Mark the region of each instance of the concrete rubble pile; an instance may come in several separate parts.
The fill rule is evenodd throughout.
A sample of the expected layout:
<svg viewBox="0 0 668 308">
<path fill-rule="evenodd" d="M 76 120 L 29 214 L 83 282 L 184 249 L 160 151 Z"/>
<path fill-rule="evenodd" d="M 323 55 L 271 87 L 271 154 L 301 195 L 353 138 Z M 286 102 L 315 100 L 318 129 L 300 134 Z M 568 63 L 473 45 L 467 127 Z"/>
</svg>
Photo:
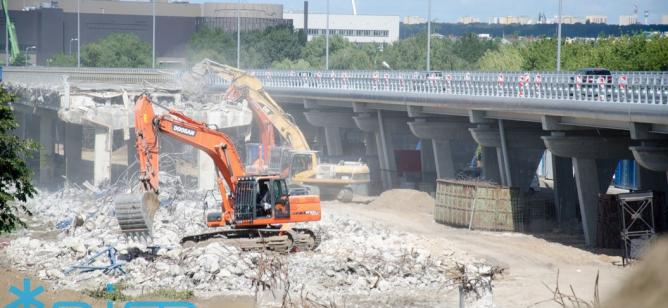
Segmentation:
<svg viewBox="0 0 668 308">
<path fill-rule="evenodd" d="M 322 244 L 313 252 L 298 252 L 287 255 L 268 252 L 253 252 L 241 251 L 230 242 L 210 241 L 186 248 L 179 244 L 182 236 L 211 231 L 204 224 L 204 194 L 183 189 L 178 182 L 162 176 L 170 185 L 164 185 L 161 206 L 154 221 L 154 239 L 149 243 L 127 239 L 122 236 L 113 213 L 113 195 L 120 193 L 113 187 L 96 191 L 71 187 L 55 193 L 43 193 L 29 203 L 35 215 L 30 221 L 31 227 L 13 240 L 7 248 L 0 252 L 15 268 L 36 274 L 39 278 L 52 281 L 56 288 L 85 289 L 97 288 L 109 282 L 122 281 L 131 288 L 147 290 L 168 288 L 194 290 L 203 294 L 227 294 L 252 295 L 259 268 L 258 264 L 270 256 L 284 261 L 292 292 L 307 292 L 330 298 L 339 298 L 344 294 L 362 297 L 371 296 L 381 297 L 388 292 L 435 292 L 454 288 L 448 275 L 456 264 L 450 255 L 435 256 L 412 245 L 418 240 L 415 235 L 397 232 L 381 226 L 362 224 L 354 220 L 345 219 L 325 214 L 321 222 L 308 226 L 322 234 Z M 100 271 L 64 274 L 67 268 L 109 245 L 117 249 L 121 259 L 128 260 L 124 267 L 127 274 L 115 277 L 107 276 Z M 160 246 L 153 255 L 149 246 Z"/>
</svg>

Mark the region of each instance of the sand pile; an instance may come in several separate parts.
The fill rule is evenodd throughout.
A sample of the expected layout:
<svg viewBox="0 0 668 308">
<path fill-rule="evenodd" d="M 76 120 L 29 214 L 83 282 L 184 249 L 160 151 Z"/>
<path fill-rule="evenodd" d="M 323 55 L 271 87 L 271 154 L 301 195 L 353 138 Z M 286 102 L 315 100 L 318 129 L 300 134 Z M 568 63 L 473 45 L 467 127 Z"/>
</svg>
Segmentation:
<svg viewBox="0 0 668 308">
<path fill-rule="evenodd" d="M 648 253 L 634 271 L 636 271 L 622 284 L 623 286 L 614 296 L 604 303 L 602 307 L 636 307 L 634 308 L 664 307 L 668 301 L 668 269 L 666 266 L 666 260 L 668 260 L 668 237 L 664 236 L 654 243 L 654 247 Z"/>
<path fill-rule="evenodd" d="M 413 213 L 417 212 L 422 213 L 432 213 L 435 205 L 435 201 L 428 193 L 410 189 L 392 189 L 384 192 L 377 198 L 369 204 L 370 207 L 375 208 L 386 208 Z"/>
</svg>

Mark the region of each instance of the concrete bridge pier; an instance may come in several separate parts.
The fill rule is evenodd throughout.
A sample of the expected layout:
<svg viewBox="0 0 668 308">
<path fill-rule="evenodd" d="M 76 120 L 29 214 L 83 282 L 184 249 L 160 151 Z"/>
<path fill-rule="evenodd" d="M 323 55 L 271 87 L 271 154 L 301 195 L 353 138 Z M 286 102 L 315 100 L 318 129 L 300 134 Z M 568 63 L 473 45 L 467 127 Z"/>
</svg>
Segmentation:
<svg viewBox="0 0 668 308">
<path fill-rule="evenodd" d="M 55 179 L 56 166 L 55 153 L 55 141 L 56 123 L 57 115 L 50 112 L 43 112 L 39 118 L 39 142 L 41 146 L 39 150 L 39 182 L 41 187 L 49 188 L 53 188 L 57 186 L 56 181 L 60 182 L 60 179 Z"/>
<path fill-rule="evenodd" d="M 392 115 L 389 111 L 375 110 L 368 110 L 353 117 L 358 128 L 367 133 L 374 133 L 379 161 L 380 175 L 383 190 L 391 189 L 399 186 L 399 181 L 398 174 L 394 152 L 397 147 L 394 142 L 393 136 L 398 135 L 408 130 L 406 117 Z"/>
<path fill-rule="evenodd" d="M 78 124 L 64 122 L 64 143 L 65 165 L 65 175 L 68 183 L 78 183 L 83 182 L 84 177 L 82 167 L 83 126 Z"/>
<path fill-rule="evenodd" d="M 638 175 L 638 185 L 640 189 L 647 190 L 647 189 L 664 192 L 665 202 L 664 206 L 668 206 L 668 135 L 652 133 L 652 127 L 648 124 L 632 123 L 630 129 L 631 138 L 639 143 L 639 145 L 629 147 L 640 168 Z"/>
<path fill-rule="evenodd" d="M 111 162 L 112 150 L 113 130 L 107 127 L 96 126 L 94 130 L 95 135 L 94 138 L 94 159 L 93 163 L 94 167 L 93 178 L 93 184 L 97 186 L 102 184 L 111 180 Z"/>
<path fill-rule="evenodd" d="M 506 121 L 506 125 L 502 129 L 489 124 L 470 129 L 471 134 L 477 143 L 485 147 L 491 147 L 496 149 L 501 185 L 517 187 L 524 193 L 528 192 L 532 181 L 535 176 L 536 169 L 545 150 L 545 146 L 540 138 L 544 133 L 539 127 L 531 124 L 523 124 Z M 504 140 L 506 149 L 504 154 L 504 144 Z M 507 161 L 508 165 L 504 165 Z"/>
<path fill-rule="evenodd" d="M 327 156 L 333 161 L 342 160 L 347 153 L 344 148 L 344 142 L 343 134 L 345 129 L 358 129 L 353 119 L 354 113 L 335 109 L 312 109 L 305 112 L 303 112 L 308 123 L 316 127 L 322 127 L 324 130 L 324 136 Z"/>
<path fill-rule="evenodd" d="M 607 192 L 615 168 L 619 159 L 629 159 L 633 156 L 628 149 L 630 140 L 628 137 L 621 137 L 613 135 L 600 135 L 594 136 L 577 133 L 553 132 L 551 136 L 544 136 L 543 139 L 546 146 L 552 153 L 558 156 L 572 158 L 573 165 L 585 242 L 587 246 L 594 246 L 597 238 L 598 202 L 599 194 Z"/>
<path fill-rule="evenodd" d="M 573 160 L 569 157 L 558 156 L 551 152 L 549 152 L 551 156 L 551 160 L 553 175 L 553 187 L 557 221 L 562 226 L 577 219 L 577 208 L 578 204 L 577 189 L 573 171 Z M 543 130 L 551 132 L 556 135 L 564 134 L 564 132 L 584 129 L 578 127 L 563 125 L 560 124 L 560 118 L 552 116 L 543 116 L 541 122 Z"/>
<path fill-rule="evenodd" d="M 449 117 L 437 118 L 425 118 L 421 117 L 407 123 L 413 134 L 419 138 L 430 141 L 433 149 L 433 154 L 437 178 L 442 179 L 451 179 L 456 178 L 457 174 L 466 168 L 475 153 L 476 148 L 476 144 L 468 130 L 472 125 L 464 118 Z"/>
</svg>

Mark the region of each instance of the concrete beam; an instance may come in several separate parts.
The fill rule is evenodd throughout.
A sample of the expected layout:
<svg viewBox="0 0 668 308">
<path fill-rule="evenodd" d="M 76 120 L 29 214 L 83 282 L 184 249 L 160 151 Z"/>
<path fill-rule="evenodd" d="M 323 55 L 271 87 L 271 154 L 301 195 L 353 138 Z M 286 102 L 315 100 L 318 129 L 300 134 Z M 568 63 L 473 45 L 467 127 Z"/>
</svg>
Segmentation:
<svg viewBox="0 0 668 308">
<path fill-rule="evenodd" d="M 662 172 L 668 172 L 668 146 L 662 146 L 642 145 L 640 146 L 635 146 L 629 147 L 632 153 L 635 160 L 642 166 L 650 170 Z"/>
<path fill-rule="evenodd" d="M 318 127 L 328 127 L 351 128 L 358 128 L 353 118 L 355 114 L 351 112 L 342 111 L 334 110 L 310 110 L 305 112 L 304 113 L 305 117 L 309 124 Z"/>
<path fill-rule="evenodd" d="M 594 159 L 632 159 L 633 157 L 629 149 L 630 139 L 625 137 L 582 136 L 553 135 L 549 136 L 543 136 L 542 138 L 546 147 L 555 155 L 565 157 L 591 158 Z"/>
<path fill-rule="evenodd" d="M 430 140 L 432 144 L 437 178 L 443 179 L 450 178 L 455 178 L 458 172 L 466 168 L 466 167 L 475 153 L 476 145 L 468 130 L 471 124 L 464 119 L 449 117 L 442 118 L 430 118 L 429 120 L 422 118 L 418 118 L 413 121 L 407 123 L 412 133 L 419 138 Z"/>
</svg>

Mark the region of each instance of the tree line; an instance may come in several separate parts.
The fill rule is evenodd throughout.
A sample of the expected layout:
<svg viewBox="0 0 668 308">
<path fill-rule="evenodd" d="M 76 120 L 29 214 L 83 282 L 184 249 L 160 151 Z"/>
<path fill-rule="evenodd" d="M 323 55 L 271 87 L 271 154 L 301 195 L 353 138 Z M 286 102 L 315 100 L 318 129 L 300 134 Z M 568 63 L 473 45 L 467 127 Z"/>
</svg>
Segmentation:
<svg viewBox="0 0 668 308">
<path fill-rule="evenodd" d="M 466 70 L 513 71 L 554 70 L 556 66 L 556 39 L 549 37 L 530 39 L 518 39 L 511 41 L 504 39 L 482 39 L 472 32 L 455 38 L 431 36 L 431 70 Z M 668 38 L 637 34 L 614 37 L 562 42 L 562 70 L 574 70 L 585 67 L 603 67 L 613 70 L 668 70 Z M 308 41 L 302 31 L 296 31 L 290 26 L 278 26 L 259 31 L 241 33 L 240 68 L 267 69 L 325 69 L 325 38 L 321 36 Z M 426 70 L 427 35 L 426 31 L 387 45 L 353 43 L 340 36 L 330 36 L 330 52 L 329 69 L 368 70 L 393 69 L 398 70 Z M 98 67 L 151 67 L 151 46 L 131 33 L 118 33 L 82 47 L 81 61 L 83 66 Z M 192 36 L 186 47 L 186 57 L 189 64 L 193 64 L 204 58 L 209 58 L 221 63 L 236 66 L 237 48 L 236 35 L 221 30 L 202 27 Z M 49 62 L 53 66 L 76 66 L 76 56 L 60 53 Z"/>
</svg>

